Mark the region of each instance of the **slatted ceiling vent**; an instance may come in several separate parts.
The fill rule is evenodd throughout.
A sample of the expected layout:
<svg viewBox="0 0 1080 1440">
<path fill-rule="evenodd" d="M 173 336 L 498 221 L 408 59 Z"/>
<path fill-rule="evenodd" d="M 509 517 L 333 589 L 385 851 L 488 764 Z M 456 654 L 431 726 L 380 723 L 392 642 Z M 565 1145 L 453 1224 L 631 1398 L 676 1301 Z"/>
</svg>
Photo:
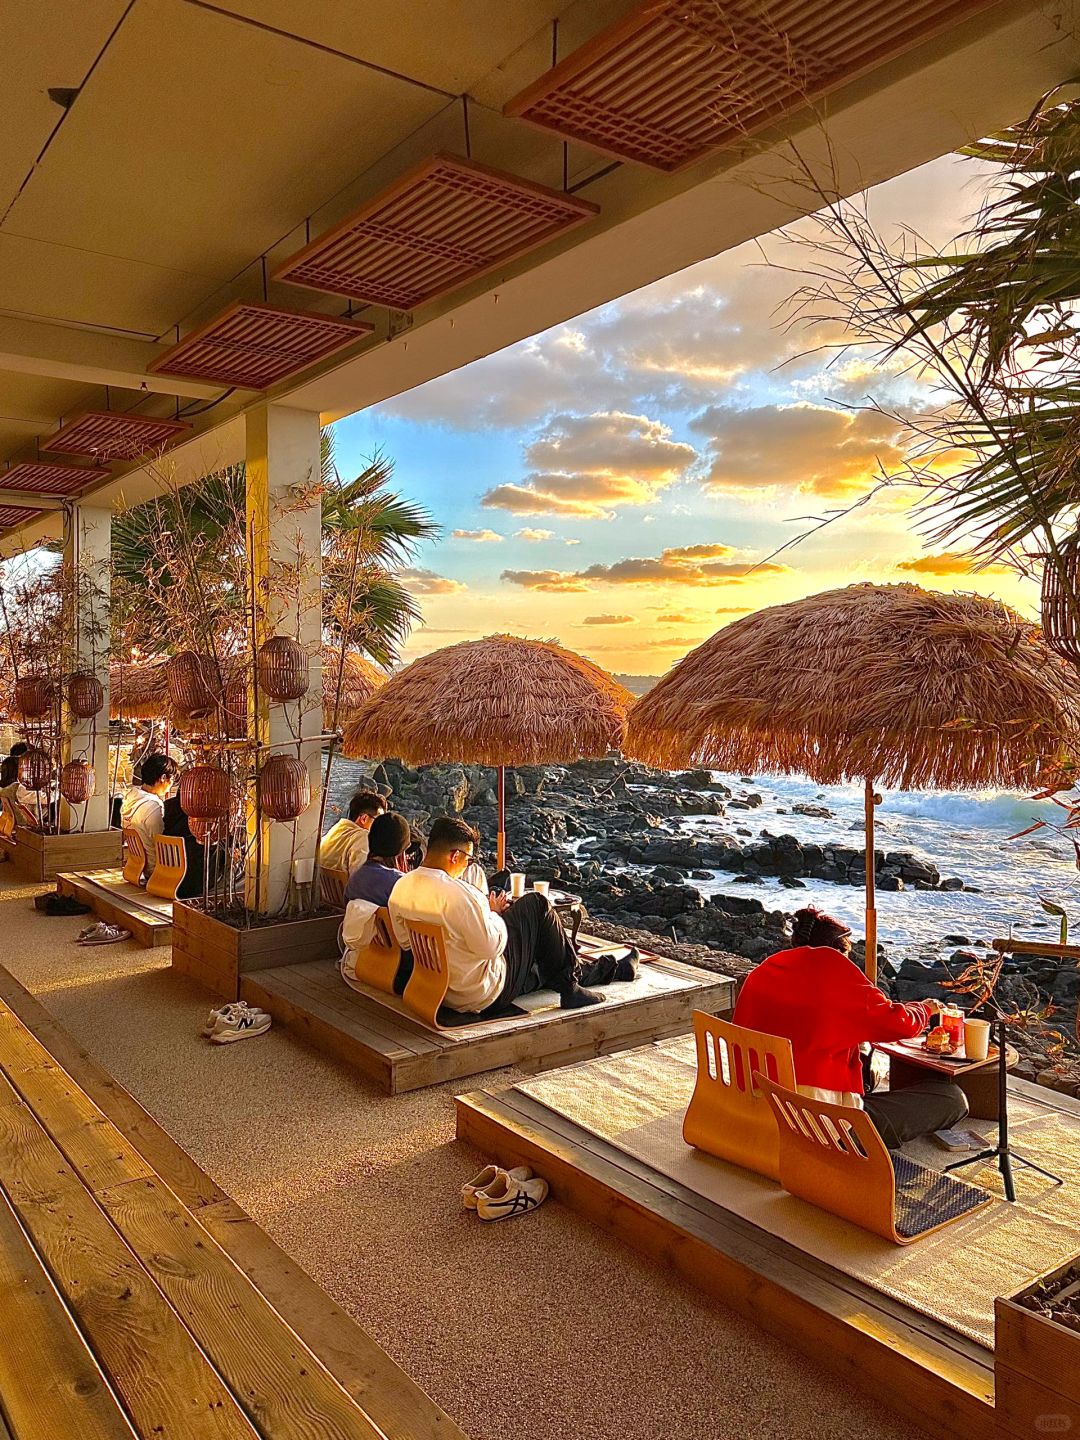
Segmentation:
<svg viewBox="0 0 1080 1440">
<path fill-rule="evenodd" d="M 99 467 L 79 467 L 43 461 L 29 461 L 15 464 L 0 471 L 0 489 L 19 490 L 66 495 L 76 495 L 95 480 L 108 478 L 111 472 Z"/>
<path fill-rule="evenodd" d="M 735 143 L 990 4 L 992 0 L 658 0 L 647 0 L 624 19 L 573 53 L 505 105 L 505 113 L 611 155 L 665 171 L 678 171 L 718 149 Z"/>
<path fill-rule="evenodd" d="M 11 528 L 42 513 L 39 509 L 22 507 L 11 505 L 0 505 L 0 531 Z"/>
<path fill-rule="evenodd" d="M 228 307 L 206 325 L 191 333 L 149 366 L 150 371 L 208 380 L 223 385 L 262 390 L 373 333 L 372 325 L 325 315 L 287 311 L 259 303 L 236 303 Z"/>
<path fill-rule="evenodd" d="M 100 461 L 123 460 L 137 460 L 161 451 L 176 441 L 191 428 L 188 422 L 111 411 L 94 411 L 81 413 L 41 446 L 46 450 L 91 456 Z"/>
<path fill-rule="evenodd" d="M 452 291 L 596 216 L 599 208 L 584 200 L 451 155 L 439 154 L 417 166 L 351 216 L 297 253 L 275 273 L 274 279 L 401 310 L 410 310 Z"/>
</svg>

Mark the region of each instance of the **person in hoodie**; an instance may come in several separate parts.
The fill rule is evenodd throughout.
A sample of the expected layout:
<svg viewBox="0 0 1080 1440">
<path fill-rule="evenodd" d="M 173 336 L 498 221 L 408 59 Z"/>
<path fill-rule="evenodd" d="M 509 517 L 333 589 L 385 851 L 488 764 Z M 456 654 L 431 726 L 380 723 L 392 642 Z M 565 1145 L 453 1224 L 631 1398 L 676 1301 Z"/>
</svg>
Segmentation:
<svg viewBox="0 0 1080 1440">
<path fill-rule="evenodd" d="M 321 840 L 319 851 L 319 865 L 321 869 L 344 870 L 350 875 L 366 860 L 368 853 L 368 833 L 375 819 L 387 811 L 386 799 L 377 792 L 369 790 L 357 790 L 350 799 L 347 816 L 337 821 Z"/>
<path fill-rule="evenodd" d="M 929 1021 L 925 1005 L 892 1003 L 850 959 L 851 931 L 841 922 L 809 906 L 793 916 L 792 945 L 765 959 L 746 977 L 734 1011 L 734 1023 L 791 1040 L 797 1089 L 808 1097 L 851 1108 L 864 1108 L 889 1148 L 896 1149 L 906 1141 L 955 1125 L 967 1115 L 967 1100 L 959 1087 L 945 1079 L 931 1078 L 895 1091 L 866 1093 L 862 1046 L 917 1037 Z"/>
</svg>

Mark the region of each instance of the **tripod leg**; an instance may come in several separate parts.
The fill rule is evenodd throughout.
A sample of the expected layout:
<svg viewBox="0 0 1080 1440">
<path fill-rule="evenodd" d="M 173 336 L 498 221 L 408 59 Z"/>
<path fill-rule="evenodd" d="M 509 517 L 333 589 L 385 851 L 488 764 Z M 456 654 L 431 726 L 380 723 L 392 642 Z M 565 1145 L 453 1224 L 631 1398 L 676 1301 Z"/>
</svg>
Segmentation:
<svg viewBox="0 0 1080 1440">
<path fill-rule="evenodd" d="M 999 1152 L 999 1167 L 1002 1175 L 1006 1199 L 1015 1203 L 1016 1197 L 1014 1181 L 1012 1171 L 1010 1152 L 1006 1149 Z"/>
</svg>

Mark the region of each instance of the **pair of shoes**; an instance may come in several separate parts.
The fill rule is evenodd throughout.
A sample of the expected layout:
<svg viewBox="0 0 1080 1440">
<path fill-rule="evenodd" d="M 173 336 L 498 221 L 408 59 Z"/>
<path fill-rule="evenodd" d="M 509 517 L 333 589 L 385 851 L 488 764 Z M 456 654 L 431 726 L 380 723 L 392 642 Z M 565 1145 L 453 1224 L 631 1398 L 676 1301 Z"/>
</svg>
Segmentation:
<svg viewBox="0 0 1080 1440">
<path fill-rule="evenodd" d="M 490 1164 L 462 1189 L 463 1207 L 476 1211 L 481 1221 L 490 1222 L 530 1213 L 539 1207 L 550 1193 L 547 1181 L 533 1175 L 527 1167 L 518 1167 L 508 1170 Z"/>
<path fill-rule="evenodd" d="M 259 1007 L 253 1007 L 242 1001 L 235 1001 L 210 1011 L 201 1031 L 212 1043 L 223 1044 L 254 1037 L 265 1033 L 272 1026 L 271 1016 Z"/>
<path fill-rule="evenodd" d="M 118 926 L 103 922 L 98 923 L 83 930 L 77 938 L 76 943 L 82 946 L 100 945 L 117 943 L 131 938 L 131 932 Z"/>
<path fill-rule="evenodd" d="M 51 892 L 35 897 L 34 903 L 37 910 L 50 915 L 59 916 L 72 916 L 90 913 L 91 907 L 75 900 L 72 896 Z"/>
</svg>

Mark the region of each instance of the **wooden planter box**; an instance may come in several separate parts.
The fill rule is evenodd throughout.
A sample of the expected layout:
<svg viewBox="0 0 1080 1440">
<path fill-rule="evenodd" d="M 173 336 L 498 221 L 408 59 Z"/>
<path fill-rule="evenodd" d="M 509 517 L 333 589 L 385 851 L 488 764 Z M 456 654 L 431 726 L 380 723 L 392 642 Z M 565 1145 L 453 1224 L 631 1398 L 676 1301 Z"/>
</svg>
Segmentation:
<svg viewBox="0 0 1080 1440">
<path fill-rule="evenodd" d="M 12 840 L 7 847 L 15 874 L 29 881 L 42 882 L 55 879 L 62 872 L 115 868 L 122 863 L 122 834 L 116 829 L 94 832 L 79 832 L 58 835 L 44 834 L 17 826 Z"/>
<path fill-rule="evenodd" d="M 221 998 L 232 1000 L 239 998 L 240 976 L 253 971 L 337 957 L 337 939 L 343 915 L 339 913 L 307 919 L 292 920 L 240 930 L 208 915 L 193 903 L 177 901 L 173 904 L 172 966 Z"/>
<path fill-rule="evenodd" d="M 998 1436 L 1036 1440 L 1048 1436 L 1080 1437 L 1080 1333 L 1062 1326 L 1017 1304 L 1017 1299 L 1076 1266 L 1080 1260 L 1080 1255 L 1044 1275 L 1015 1296 L 998 1298 L 995 1303 L 996 1327 L 995 1352 L 995 1414 Z"/>
</svg>

